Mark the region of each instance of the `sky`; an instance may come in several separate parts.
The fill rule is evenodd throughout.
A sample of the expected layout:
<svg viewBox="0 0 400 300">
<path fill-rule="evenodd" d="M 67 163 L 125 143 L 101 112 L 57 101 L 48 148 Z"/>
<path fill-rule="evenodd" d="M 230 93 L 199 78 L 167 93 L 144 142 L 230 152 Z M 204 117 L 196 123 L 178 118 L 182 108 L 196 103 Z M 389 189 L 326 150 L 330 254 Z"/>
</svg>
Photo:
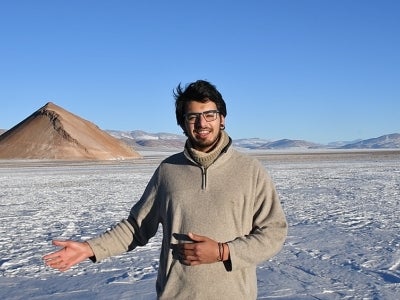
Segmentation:
<svg viewBox="0 0 400 300">
<path fill-rule="evenodd" d="M 50 101 L 104 129 L 121 130 L 142 130 L 153 133 L 162 132 L 183 133 L 176 123 L 173 91 L 179 83 L 183 85 L 199 79 L 208 80 L 218 88 L 227 104 L 226 130 L 232 138 L 297 139 L 320 143 L 371 138 L 400 131 L 400 0 L 265 0 L 243 1 L 224 0 L 184 1 L 118 1 L 86 0 L 30 1 L 15 0 L 0 2 L 0 129 L 10 129 Z"/>
</svg>

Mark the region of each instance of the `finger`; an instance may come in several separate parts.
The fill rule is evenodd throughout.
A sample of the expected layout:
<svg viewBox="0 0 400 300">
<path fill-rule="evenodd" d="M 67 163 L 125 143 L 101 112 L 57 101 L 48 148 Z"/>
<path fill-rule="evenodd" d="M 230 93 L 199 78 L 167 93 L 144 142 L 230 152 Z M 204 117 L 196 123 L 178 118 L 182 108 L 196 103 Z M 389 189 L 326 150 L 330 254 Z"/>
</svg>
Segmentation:
<svg viewBox="0 0 400 300">
<path fill-rule="evenodd" d="M 180 250 L 177 254 L 179 259 L 181 260 L 185 260 L 188 258 L 186 257 L 192 256 L 194 255 L 194 251 L 190 251 L 182 249 L 183 250 Z"/>
<path fill-rule="evenodd" d="M 56 258 L 60 256 L 60 250 L 44 255 L 42 258 L 44 260 L 48 260 Z M 55 240 L 54 241 L 53 239 L 52 244 L 56 246 L 65 248 L 67 243 L 63 241 Z"/>
<path fill-rule="evenodd" d="M 71 265 L 69 264 L 64 263 L 63 265 L 62 263 L 58 269 L 59 271 L 63 272 L 68 270 L 69 268 L 70 270 Z"/>
<path fill-rule="evenodd" d="M 53 239 L 52 244 L 59 247 L 66 247 L 68 243 L 67 241 L 54 240 Z"/>
<path fill-rule="evenodd" d="M 190 264 L 191 266 L 190 261 L 184 260 L 180 260 L 181 263 L 186 266 L 190 266 Z"/>
<path fill-rule="evenodd" d="M 47 266 L 54 267 L 54 260 L 48 259 L 49 260 L 45 260 L 44 262 Z"/>
<path fill-rule="evenodd" d="M 192 233 L 193 232 L 189 232 L 188 234 L 189 238 L 196 242 L 201 242 L 206 240 L 206 237 Z"/>
<path fill-rule="evenodd" d="M 61 259 L 51 259 L 53 260 L 49 260 L 45 262 L 47 266 L 48 266 L 52 268 L 58 269 L 65 264 L 64 263 Z"/>
<path fill-rule="evenodd" d="M 185 243 L 180 245 L 183 245 L 180 247 L 180 251 L 193 251 L 195 249 L 196 245 L 195 243 Z"/>
<path fill-rule="evenodd" d="M 43 260 L 48 261 L 48 260 L 52 260 L 58 257 L 59 257 L 59 255 L 58 251 L 56 252 L 55 252 L 48 254 L 44 256 L 43 255 Z"/>
<path fill-rule="evenodd" d="M 182 260 L 181 258 L 181 262 L 185 265 L 189 265 L 188 266 L 193 265 L 193 263 L 194 263 L 198 260 L 193 259 L 193 257 L 186 256 L 186 258 L 185 256 Z"/>
<path fill-rule="evenodd" d="M 201 262 L 200 261 L 192 260 L 181 260 L 181 262 L 183 265 L 190 266 L 196 266 L 201 264 Z"/>
<path fill-rule="evenodd" d="M 65 271 L 69 269 L 72 265 L 66 261 L 59 257 L 49 260 L 45 261 L 46 265 L 47 265 L 52 268 L 56 269 L 60 271 Z"/>
<path fill-rule="evenodd" d="M 199 257 L 194 255 L 187 255 L 185 258 L 185 260 L 192 262 L 197 261 L 199 261 Z"/>
</svg>

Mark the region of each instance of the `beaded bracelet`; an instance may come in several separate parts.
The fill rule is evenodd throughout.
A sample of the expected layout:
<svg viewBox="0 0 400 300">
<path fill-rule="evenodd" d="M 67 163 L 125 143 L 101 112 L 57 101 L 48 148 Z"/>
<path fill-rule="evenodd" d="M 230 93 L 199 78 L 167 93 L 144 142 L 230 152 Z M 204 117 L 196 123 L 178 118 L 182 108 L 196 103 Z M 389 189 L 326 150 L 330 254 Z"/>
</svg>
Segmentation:
<svg viewBox="0 0 400 300">
<path fill-rule="evenodd" d="M 223 259 L 223 254 L 224 248 L 222 243 L 218 242 L 218 246 L 219 256 L 217 257 L 217 261 L 222 261 Z"/>
<path fill-rule="evenodd" d="M 222 243 L 218 242 L 219 257 L 218 255 L 217 260 L 218 261 L 223 261 L 225 248 L 224 245 L 224 243 Z"/>
</svg>

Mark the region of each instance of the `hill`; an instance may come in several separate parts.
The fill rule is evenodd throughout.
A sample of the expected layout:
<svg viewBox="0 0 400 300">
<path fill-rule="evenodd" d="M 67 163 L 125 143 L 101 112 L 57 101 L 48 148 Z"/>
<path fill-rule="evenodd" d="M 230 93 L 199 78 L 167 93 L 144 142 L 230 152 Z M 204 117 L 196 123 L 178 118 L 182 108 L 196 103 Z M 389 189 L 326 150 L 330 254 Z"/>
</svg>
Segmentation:
<svg viewBox="0 0 400 300">
<path fill-rule="evenodd" d="M 111 130 L 107 130 L 107 132 L 116 138 L 122 140 L 136 149 L 141 150 L 151 149 L 164 150 L 182 150 L 184 146 L 186 140 L 186 136 L 182 135 L 175 134 L 169 133 L 149 133 L 141 130 L 125 131 Z"/>
<path fill-rule="evenodd" d="M 129 146 L 102 130 L 94 124 L 73 114 L 62 108 L 50 102 L 9 130 L 0 135 L 0 159 L 49 159 L 72 160 L 104 160 L 131 159 L 140 157 L 140 155 Z"/>
<path fill-rule="evenodd" d="M 391 149 L 400 148 L 400 134 L 398 133 L 394 133 L 392 134 L 385 135 L 375 138 L 373 138 L 359 141 L 342 146 L 341 149 Z"/>
<path fill-rule="evenodd" d="M 310 142 L 302 140 L 297 140 L 283 139 L 275 141 L 267 141 L 259 139 L 251 139 L 247 140 L 243 138 L 242 140 L 234 142 L 234 145 L 240 147 L 250 149 L 266 150 L 269 149 L 287 149 L 291 148 L 302 149 L 308 149 L 323 148 L 324 146 Z"/>
</svg>

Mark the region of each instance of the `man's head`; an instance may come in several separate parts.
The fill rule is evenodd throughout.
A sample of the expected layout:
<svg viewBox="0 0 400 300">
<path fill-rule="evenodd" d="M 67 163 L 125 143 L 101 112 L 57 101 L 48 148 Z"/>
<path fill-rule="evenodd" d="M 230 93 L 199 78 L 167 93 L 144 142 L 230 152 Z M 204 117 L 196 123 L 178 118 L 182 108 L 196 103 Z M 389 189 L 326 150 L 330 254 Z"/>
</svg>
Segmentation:
<svg viewBox="0 0 400 300">
<path fill-rule="evenodd" d="M 226 117 L 227 113 L 225 101 L 223 100 L 222 96 L 216 88 L 215 86 L 208 82 L 203 80 L 198 80 L 198 81 L 188 84 L 183 90 L 180 83 L 174 92 L 176 113 L 177 124 L 184 129 L 185 125 L 185 121 L 184 116 L 186 112 L 187 103 L 191 101 L 195 101 L 204 103 L 210 101 L 215 103 L 218 110 L 222 116 Z"/>
<path fill-rule="evenodd" d="M 183 90 L 180 83 L 174 92 L 177 122 L 191 141 L 194 147 L 201 151 L 208 151 L 217 142 L 220 135 L 220 131 L 225 128 L 225 117 L 227 113 L 225 102 L 215 86 L 206 81 L 200 80 L 189 84 Z"/>
</svg>

